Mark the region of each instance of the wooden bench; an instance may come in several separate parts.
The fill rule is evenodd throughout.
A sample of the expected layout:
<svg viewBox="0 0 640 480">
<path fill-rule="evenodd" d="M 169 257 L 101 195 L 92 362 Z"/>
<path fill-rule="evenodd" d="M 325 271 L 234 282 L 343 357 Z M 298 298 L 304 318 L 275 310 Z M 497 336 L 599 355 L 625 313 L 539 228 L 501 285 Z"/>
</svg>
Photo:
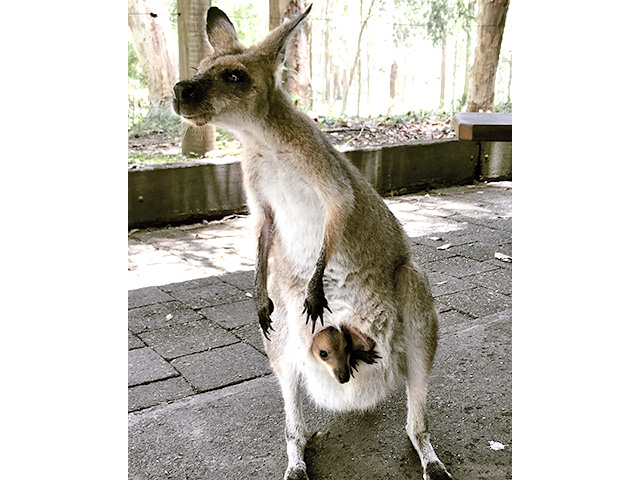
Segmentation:
<svg viewBox="0 0 640 480">
<path fill-rule="evenodd" d="M 454 114 L 453 125 L 453 129 L 460 140 L 469 140 L 479 142 L 506 141 L 508 142 L 512 141 L 512 113 L 486 113 L 467 112 Z"/>
</svg>

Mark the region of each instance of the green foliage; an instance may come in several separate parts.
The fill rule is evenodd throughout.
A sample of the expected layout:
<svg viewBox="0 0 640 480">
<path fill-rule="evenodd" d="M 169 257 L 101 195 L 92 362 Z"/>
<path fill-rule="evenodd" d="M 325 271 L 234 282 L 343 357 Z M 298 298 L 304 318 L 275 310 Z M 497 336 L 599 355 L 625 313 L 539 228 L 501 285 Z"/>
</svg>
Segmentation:
<svg viewBox="0 0 640 480">
<path fill-rule="evenodd" d="M 170 164 L 180 162 L 184 162 L 193 160 L 193 158 L 185 156 L 181 154 L 177 155 L 167 155 L 158 153 L 136 152 L 128 152 L 128 166 L 131 167 L 143 165 L 164 164 Z"/>
<path fill-rule="evenodd" d="M 512 111 L 512 105 L 510 100 L 506 100 L 508 101 L 498 103 L 494 105 L 494 112 L 499 113 L 511 113 Z"/>
<path fill-rule="evenodd" d="M 182 122 L 179 116 L 174 113 L 170 102 L 167 102 L 156 111 L 150 113 L 146 116 L 139 117 L 135 123 L 129 126 L 129 134 L 136 134 L 140 135 L 152 133 L 161 133 L 168 136 L 175 136 L 180 134 L 182 127 Z"/>
</svg>

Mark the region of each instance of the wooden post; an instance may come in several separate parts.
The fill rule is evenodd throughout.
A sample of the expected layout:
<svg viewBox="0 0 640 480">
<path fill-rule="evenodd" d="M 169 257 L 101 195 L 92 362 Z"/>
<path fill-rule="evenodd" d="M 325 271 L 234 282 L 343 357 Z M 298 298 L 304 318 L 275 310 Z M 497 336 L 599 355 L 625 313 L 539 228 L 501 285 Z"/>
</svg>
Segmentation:
<svg viewBox="0 0 640 480">
<path fill-rule="evenodd" d="M 207 39 L 205 22 L 207 10 L 211 5 L 211 0 L 177 0 L 178 14 L 179 68 L 181 81 L 187 79 L 194 75 L 201 60 L 206 56 L 212 54 L 213 50 Z M 187 156 L 203 156 L 215 149 L 215 127 L 211 125 L 206 125 L 201 128 L 189 125 L 185 133 L 182 142 L 182 153 Z"/>
</svg>

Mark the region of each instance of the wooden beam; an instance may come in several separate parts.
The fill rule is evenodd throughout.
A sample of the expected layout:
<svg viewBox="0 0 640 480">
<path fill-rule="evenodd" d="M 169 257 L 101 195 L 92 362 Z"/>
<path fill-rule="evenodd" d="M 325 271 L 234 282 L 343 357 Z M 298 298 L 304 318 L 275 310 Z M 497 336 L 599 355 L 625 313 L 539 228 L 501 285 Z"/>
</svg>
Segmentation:
<svg viewBox="0 0 640 480">
<path fill-rule="evenodd" d="M 486 113 L 466 112 L 454 114 L 453 129 L 460 140 L 485 141 L 512 141 L 512 113 Z"/>
</svg>

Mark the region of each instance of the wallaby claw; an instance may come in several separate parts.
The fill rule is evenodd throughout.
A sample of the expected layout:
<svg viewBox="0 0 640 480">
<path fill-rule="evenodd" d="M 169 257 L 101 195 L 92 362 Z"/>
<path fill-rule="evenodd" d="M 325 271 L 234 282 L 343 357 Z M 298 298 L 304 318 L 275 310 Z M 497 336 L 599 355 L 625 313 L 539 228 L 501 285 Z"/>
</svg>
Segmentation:
<svg viewBox="0 0 640 480">
<path fill-rule="evenodd" d="M 312 335 L 314 332 L 317 319 L 319 318 L 322 326 L 324 325 L 323 312 L 325 308 L 331 313 L 331 309 L 329 308 L 327 300 L 323 293 L 319 301 L 317 297 L 310 296 L 305 300 L 304 307 L 302 314 L 307 314 L 306 320 L 306 324 L 308 324 L 310 318 L 312 322 Z"/>
<path fill-rule="evenodd" d="M 267 340 L 270 340 L 269 334 L 269 330 L 274 331 L 272 326 L 272 322 L 270 316 L 274 309 L 274 305 L 271 299 L 268 299 L 268 302 L 266 306 L 258 307 L 258 316 L 260 327 L 262 328 L 263 334 Z"/>
</svg>

